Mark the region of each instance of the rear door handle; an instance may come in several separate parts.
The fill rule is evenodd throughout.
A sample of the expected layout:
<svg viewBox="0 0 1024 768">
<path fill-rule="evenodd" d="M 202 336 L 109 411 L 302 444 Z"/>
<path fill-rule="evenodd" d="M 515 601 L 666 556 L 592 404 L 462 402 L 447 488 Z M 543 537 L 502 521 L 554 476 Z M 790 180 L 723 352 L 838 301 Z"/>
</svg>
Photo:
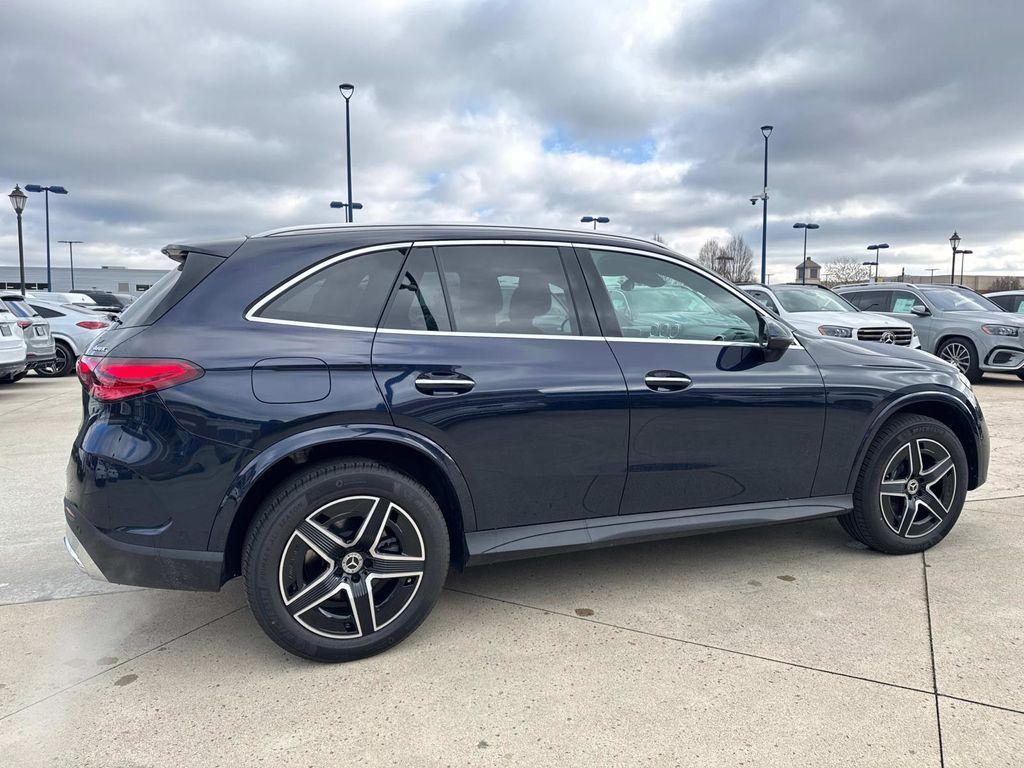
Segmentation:
<svg viewBox="0 0 1024 768">
<path fill-rule="evenodd" d="M 684 374 L 676 371 L 664 370 L 654 370 L 645 375 L 645 383 L 649 389 L 658 392 L 664 392 L 679 391 L 687 388 L 692 384 L 692 380 Z"/>
<path fill-rule="evenodd" d="M 429 373 L 418 376 L 414 382 L 417 389 L 424 394 L 431 395 L 469 392 L 475 385 L 475 381 L 468 377 L 457 373 Z"/>
</svg>

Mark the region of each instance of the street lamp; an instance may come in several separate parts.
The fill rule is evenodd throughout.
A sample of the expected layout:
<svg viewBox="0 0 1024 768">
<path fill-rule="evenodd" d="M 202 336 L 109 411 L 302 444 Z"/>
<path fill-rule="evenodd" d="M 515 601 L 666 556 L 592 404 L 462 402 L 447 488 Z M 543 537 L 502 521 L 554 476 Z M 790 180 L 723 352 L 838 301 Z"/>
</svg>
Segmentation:
<svg viewBox="0 0 1024 768">
<path fill-rule="evenodd" d="M 973 250 L 967 249 L 957 249 L 955 253 L 961 255 L 961 277 L 960 284 L 962 285 L 964 281 L 964 263 L 965 261 L 964 256 L 968 255 L 973 254 Z"/>
<path fill-rule="evenodd" d="M 357 202 L 353 203 L 347 203 L 339 201 L 332 201 L 329 206 L 333 209 L 346 209 L 346 222 L 353 222 L 353 217 L 351 213 L 352 210 L 360 210 L 364 207 L 362 204 Z"/>
<path fill-rule="evenodd" d="M 890 247 L 888 243 L 882 243 L 880 244 L 875 244 L 867 246 L 867 250 L 874 251 L 875 260 L 873 264 L 875 268 L 875 277 L 874 282 L 877 283 L 879 275 L 879 251 L 882 249 L 887 249 Z M 865 262 L 865 266 L 869 263 Z"/>
<path fill-rule="evenodd" d="M 352 222 L 352 212 L 353 208 L 352 191 L 351 141 L 350 128 L 350 116 L 349 103 L 354 91 L 354 85 L 347 83 L 343 83 L 339 85 L 339 90 L 345 101 L 346 141 L 347 194 L 348 206 L 346 210 L 346 221 Z"/>
<path fill-rule="evenodd" d="M 69 248 L 69 255 L 71 275 L 71 291 L 75 291 L 74 276 L 73 249 L 73 245 L 83 243 L 83 241 L 77 240 L 60 240 L 57 242 L 64 244 L 68 244 Z"/>
<path fill-rule="evenodd" d="M 10 200 L 17 217 L 17 222 L 21 291 L 23 298 L 26 292 L 25 283 L 24 253 L 23 246 L 22 215 L 27 201 L 27 197 L 17 184 L 9 195 Z"/>
<path fill-rule="evenodd" d="M 598 216 L 596 217 L 588 215 L 583 217 L 579 220 L 583 223 L 593 223 L 593 228 L 596 232 L 598 223 L 605 224 L 610 222 L 609 218 L 605 216 Z"/>
<path fill-rule="evenodd" d="M 767 216 L 768 184 L 768 140 L 773 130 L 773 125 L 763 125 L 760 129 L 764 139 L 764 160 L 763 191 L 761 197 L 763 209 L 762 236 L 761 273 L 761 282 L 764 283 L 766 275 L 766 238 Z M 755 202 L 752 198 L 752 203 Z"/>
<path fill-rule="evenodd" d="M 49 193 L 67 195 L 68 191 L 62 186 L 54 185 L 46 186 L 34 184 L 28 184 L 25 188 L 26 191 L 36 193 L 43 192 L 45 199 L 45 218 L 47 266 L 47 289 L 52 291 L 51 272 L 50 241 L 48 197 Z"/>
<path fill-rule="evenodd" d="M 953 284 L 955 280 L 955 264 L 958 247 L 961 241 L 961 238 L 956 231 L 950 236 L 949 240 L 952 250 L 952 260 L 950 284 Z"/>
<path fill-rule="evenodd" d="M 726 253 L 721 253 L 715 257 L 719 265 L 717 271 L 719 275 L 727 279 L 732 280 L 733 278 L 731 265 L 727 272 L 726 265 L 727 263 L 735 261 L 735 257 Z"/>
<path fill-rule="evenodd" d="M 811 223 L 795 223 L 792 228 L 804 230 L 803 256 L 803 262 L 801 268 L 801 280 L 802 284 L 806 284 L 807 261 L 807 231 L 820 228 L 819 225 Z"/>
</svg>

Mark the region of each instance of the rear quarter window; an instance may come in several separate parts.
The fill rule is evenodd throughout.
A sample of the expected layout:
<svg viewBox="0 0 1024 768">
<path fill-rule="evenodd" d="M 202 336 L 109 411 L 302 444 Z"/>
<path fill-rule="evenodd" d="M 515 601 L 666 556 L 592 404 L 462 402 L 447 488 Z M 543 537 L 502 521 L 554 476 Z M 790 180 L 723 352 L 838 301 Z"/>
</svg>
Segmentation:
<svg viewBox="0 0 1024 768">
<path fill-rule="evenodd" d="M 254 311 L 254 318 L 291 323 L 332 326 L 375 328 L 379 320 L 398 271 L 404 259 L 404 253 L 397 249 L 389 249 L 346 258 L 319 269 L 290 284 Z"/>
</svg>

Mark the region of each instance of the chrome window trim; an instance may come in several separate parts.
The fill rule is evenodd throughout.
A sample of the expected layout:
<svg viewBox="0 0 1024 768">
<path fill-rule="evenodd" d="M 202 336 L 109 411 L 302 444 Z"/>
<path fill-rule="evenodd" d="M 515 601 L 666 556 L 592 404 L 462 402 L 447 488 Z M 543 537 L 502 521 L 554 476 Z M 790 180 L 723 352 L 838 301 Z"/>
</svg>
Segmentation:
<svg viewBox="0 0 1024 768">
<path fill-rule="evenodd" d="M 491 332 L 438 331 L 330 324 L 260 317 L 256 314 L 279 295 L 299 282 L 330 266 L 350 258 L 379 251 L 429 246 L 490 245 L 541 246 L 621 252 L 654 258 L 686 268 L 711 280 L 752 308 L 756 314 L 766 322 L 777 322 L 775 318 L 767 315 L 756 301 L 711 273 L 697 269 L 681 257 L 674 257 L 652 251 L 615 245 L 599 245 L 561 240 L 495 239 L 420 240 L 385 243 L 362 247 L 336 254 L 304 270 L 261 297 L 245 312 L 244 319 L 250 322 L 366 333 L 382 333 L 398 335 L 424 335 L 481 338 L 624 342 L 633 343 L 661 343 L 689 345 L 736 346 L 760 347 L 759 342 L 752 342 L 603 336 L 539 334 L 522 334 Z M 795 336 L 791 349 L 804 349 Z"/>
</svg>

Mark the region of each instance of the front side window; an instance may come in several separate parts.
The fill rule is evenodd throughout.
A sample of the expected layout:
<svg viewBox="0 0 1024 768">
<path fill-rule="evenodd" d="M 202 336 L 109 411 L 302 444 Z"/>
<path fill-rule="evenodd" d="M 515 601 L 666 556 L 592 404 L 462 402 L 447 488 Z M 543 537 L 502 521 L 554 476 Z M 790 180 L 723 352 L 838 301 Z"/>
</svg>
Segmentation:
<svg viewBox="0 0 1024 768">
<path fill-rule="evenodd" d="M 567 281 L 558 248 L 545 246 L 489 245 L 457 245 L 436 247 L 437 256 L 445 277 L 455 332 L 502 333 L 536 335 L 577 335 L 578 331 L 576 311 L 569 294 Z"/>
<path fill-rule="evenodd" d="M 682 265 L 656 258 L 610 251 L 590 251 L 603 285 L 609 294 L 623 337 L 719 341 L 756 342 L 760 335 L 760 316 L 750 305 L 716 282 Z M 625 301 L 613 298 L 614 292 L 619 292 Z"/>
<path fill-rule="evenodd" d="M 372 328 L 376 325 L 404 255 L 400 250 L 395 249 L 364 254 L 344 259 L 314 273 L 286 289 L 262 308 L 257 317 L 310 324 Z"/>
<path fill-rule="evenodd" d="M 924 304 L 920 298 L 913 294 L 907 291 L 892 291 L 892 303 L 890 311 L 897 314 L 913 314 L 913 307 Z"/>
<path fill-rule="evenodd" d="M 767 292 L 759 290 L 753 290 L 753 289 L 746 292 L 763 306 L 775 313 L 778 314 L 779 310 L 772 298 Z"/>
</svg>

